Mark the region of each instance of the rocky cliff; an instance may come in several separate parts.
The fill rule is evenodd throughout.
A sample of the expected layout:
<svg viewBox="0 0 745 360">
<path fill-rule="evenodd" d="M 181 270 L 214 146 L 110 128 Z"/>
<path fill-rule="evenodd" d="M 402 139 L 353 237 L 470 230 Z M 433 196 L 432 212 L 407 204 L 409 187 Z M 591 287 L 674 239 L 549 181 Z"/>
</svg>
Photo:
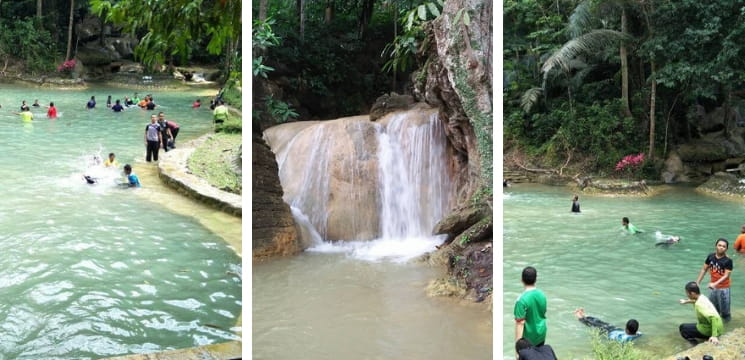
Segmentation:
<svg viewBox="0 0 745 360">
<path fill-rule="evenodd" d="M 260 259 L 272 256 L 296 254 L 302 250 L 293 218 L 289 207 L 282 199 L 283 192 L 278 175 L 278 169 L 275 157 L 260 135 L 252 133 L 252 247 L 254 259 Z"/>
</svg>

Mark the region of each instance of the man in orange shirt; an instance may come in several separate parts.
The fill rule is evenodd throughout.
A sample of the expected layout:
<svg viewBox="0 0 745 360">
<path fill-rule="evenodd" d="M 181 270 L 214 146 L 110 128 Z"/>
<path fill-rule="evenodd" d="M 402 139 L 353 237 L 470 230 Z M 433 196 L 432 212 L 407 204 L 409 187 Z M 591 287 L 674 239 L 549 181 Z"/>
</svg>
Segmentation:
<svg viewBox="0 0 745 360">
<path fill-rule="evenodd" d="M 727 257 L 726 252 L 728 248 L 728 241 L 723 238 L 719 238 L 715 244 L 715 252 L 708 255 L 696 281 L 699 285 L 706 271 L 710 271 L 710 281 L 707 286 L 710 290 L 708 298 L 713 304 L 723 320 L 727 322 L 731 319 L 730 310 L 730 275 L 733 268 L 733 263 L 731 259 Z"/>
<path fill-rule="evenodd" d="M 734 246 L 735 250 L 739 252 L 745 252 L 745 225 L 741 225 L 741 233 L 736 239 Z"/>
</svg>

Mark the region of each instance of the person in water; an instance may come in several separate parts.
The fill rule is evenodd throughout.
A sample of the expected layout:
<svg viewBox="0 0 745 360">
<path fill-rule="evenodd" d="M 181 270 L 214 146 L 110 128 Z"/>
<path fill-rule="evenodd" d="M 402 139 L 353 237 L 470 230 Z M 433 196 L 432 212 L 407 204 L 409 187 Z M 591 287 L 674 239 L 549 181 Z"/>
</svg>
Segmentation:
<svg viewBox="0 0 745 360">
<path fill-rule="evenodd" d="M 196 99 L 194 103 L 192 104 L 192 108 L 197 109 L 195 108 L 200 108 L 201 106 L 201 101 L 200 99 Z"/>
<path fill-rule="evenodd" d="M 118 98 L 113 106 L 111 106 L 112 111 L 116 112 L 120 112 L 124 110 L 124 108 L 121 104 L 120 100 Z"/>
<path fill-rule="evenodd" d="M 621 329 L 592 316 L 586 316 L 583 308 L 579 308 L 575 310 L 574 314 L 580 322 L 588 326 L 598 328 L 602 333 L 607 334 L 609 339 L 620 342 L 628 342 L 636 339 L 642 335 L 642 333 L 638 332 L 639 325 L 638 321 L 634 319 L 630 319 L 627 321 L 625 329 Z"/>
<path fill-rule="evenodd" d="M 115 158 L 115 154 L 113 152 L 108 154 L 108 158 L 104 161 L 103 165 L 106 167 L 118 167 L 119 165 Z"/>
<path fill-rule="evenodd" d="M 685 286 L 685 291 L 688 299 L 680 299 L 678 303 L 683 304 L 694 303 L 694 308 L 696 313 L 697 323 L 684 323 L 679 326 L 679 332 L 682 337 L 694 346 L 698 344 L 698 339 L 707 339 L 715 345 L 719 343 L 718 337 L 724 332 L 724 328 L 722 319 L 712 303 L 707 297 L 701 296 L 699 287 L 696 282 L 690 281 Z"/>
<path fill-rule="evenodd" d="M 738 252 L 741 253 L 745 253 L 745 225 L 741 225 L 741 234 L 737 237 L 734 245 L 734 249 Z"/>
<path fill-rule="evenodd" d="M 126 182 L 127 187 L 137 187 L 137 188 L 141 187 L 141 185 L 137 176 L 132 172 L 132 168 L 129 164 L 125 164 L 124 168 L 124 172 L 127 177 L 127 184 Z"/>
<path fill-rule="evenodd" d="M 106 103 L 107 108 L 111 108 L 112 106 L 112 96 L 110 95 L 108 95 Z"/>
<path fill-rule="evenodd" d="M 50 118 L 57 118 L 57 110 L 54 104 L 54 102 L 50 102 L 47 112 L 47 117 Z"/>
<path fill-rule="evenodd" d="M 20 111 L 29 111 L 30 109 L 26 102 L 26 100 L 22 100 L 22 104 L 20 108 Z"/>
<path fill-rule="evenodd" d="M 521 338 L 516 341 L 515 348 L 518 356 L 516 360 L 556 360 L 556 356 L 553 350 L 550 345 L 534 346 L 532 344 L 529 340 L 524 338 Z"/>
<path fill-rule="evenodd" d="M 671 236 L 667 239 L 656 243 L 655 246 L 662 246 L 667 247 L 671 245 L 679 243 L 681 239 L 680 238 L 679 236 Z"/>
<path fill-rule="evenodd" d="M 19 115 L 20 115 L 23 121 L 26 122 L 31 122 L 33 119 L 33 115 L 30 110 L 27 109 L 20 112 L 13 112 L 14 114 Z"/>
<path fill-rule="evenodd" d="M 715 243 L 715 252 L 708 255 L 702 268 L 696 280 L 696 284 L 700 284 L 706 272 L 710 271 L 710 281 L 707 286 L 710 290 L 708 297 L 723 320 L 727 322 L 731 319 L 730 308 L 731 299 L 730 298 L 730 276 L 733 269 L 733 262 L 726 254 L 728 247 L 728 241 L 723 238 L 719 238 Z"/>
<path fill-rule="evenodd" d="M 95 96 L 91 96 L 91 99 L 86 103 L 86 107 L 88 110 L 93 109 L 94 109 L 96 105 Z"/>
<path fill-rule="evenodd" d="M 34 107 L 40 107 L 41 105 L 39 104 L 39 100 L 37 99 L 35 99 L 34 103 L 31 105 Z"/>
<path fill-rule="evenodd" d="M 632 224 L 629 222 L 629 218 L 627 217 L 623 217 L 622 220 L 622 226 L 624 230 L 631 234 L 641 233 L 642 231 L 638 229 Z"/>
<path fill-rule="evenodd" d="M 153 114 L 151 117 L 151 124 L 146 125 L 144 137 L 146 146 L 146 161 L 150 163 L 151 159 L 158 162 L 158 153 L 160 147 L 163 143 L 160 126 L 157 123 L 157 115 Z"/>
<path fill-rule="evenodd" d="M 571 212 L 576 213 L 580 213 L 580 206 L 578 198 L 578 195 L 575 194 L 572 200 L 572 203 Z"/>
</svg>

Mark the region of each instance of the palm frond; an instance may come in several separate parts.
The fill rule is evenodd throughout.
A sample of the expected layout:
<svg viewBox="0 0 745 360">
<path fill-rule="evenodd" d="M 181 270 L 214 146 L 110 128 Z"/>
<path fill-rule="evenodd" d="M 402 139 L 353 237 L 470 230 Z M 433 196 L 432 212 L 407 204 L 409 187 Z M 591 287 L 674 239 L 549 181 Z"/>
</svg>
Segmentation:
<svg viewBox="0 0 745 360">
<path fill-rule="evenodd" d="M 543 92 L 543 88 L 531 88 L 524 92 L 521 98 L 521 106 L 523 110 L 528 114 L 532 108 L 538 101 L 540 97 Z"/>
<path fill-rule="evenodd" d="M 543 65 L 541 70 L 544 74 L 544 78 L 553 69 L 559 67 L 565 71 L 570 70 L 570 61 L 579 55 L 597 53 L 610 46 L 617 46 L 618 42 L 630 40 L 630 37 L 618 31 L 602 29 L 604 30 L 594 30 L 577 38 L 573 39 L 566 43 L 546 60 Z"/>
<path fill-rule="evenodd" d="M 591 13 L 591 5 L 589 0 L 585 0 L 578 5 L 571 14 L 569 18 L 569 22 L 567 26 L 567 29 L 572 39 L 573 38 L 577 38 L 587 31 L 586 30 L 590 28 L 593 17 Z"/>
</svg>

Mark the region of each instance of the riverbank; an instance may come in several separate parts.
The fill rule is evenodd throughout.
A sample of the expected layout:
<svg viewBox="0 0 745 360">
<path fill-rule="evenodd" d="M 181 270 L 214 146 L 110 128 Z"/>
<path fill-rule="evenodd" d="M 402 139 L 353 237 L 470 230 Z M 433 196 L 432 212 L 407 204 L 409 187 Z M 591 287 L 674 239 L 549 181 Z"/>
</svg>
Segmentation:
<svg viewBox="0 0 745 360">
<path fill-rule="evenodd" d="M 696 360 L 700 359 L 705 355 L 711 355 L 715 360 L 740 359 L 745 358 L 745 328 L 738 328 L 727 332 L 718 338 L 720 342 L 717 346 L 711 343 L 705 342 L 689 349 L 668 357 L 664 360 L 676 360 L 688 357 L 692 360 Z"/>
</svg>

